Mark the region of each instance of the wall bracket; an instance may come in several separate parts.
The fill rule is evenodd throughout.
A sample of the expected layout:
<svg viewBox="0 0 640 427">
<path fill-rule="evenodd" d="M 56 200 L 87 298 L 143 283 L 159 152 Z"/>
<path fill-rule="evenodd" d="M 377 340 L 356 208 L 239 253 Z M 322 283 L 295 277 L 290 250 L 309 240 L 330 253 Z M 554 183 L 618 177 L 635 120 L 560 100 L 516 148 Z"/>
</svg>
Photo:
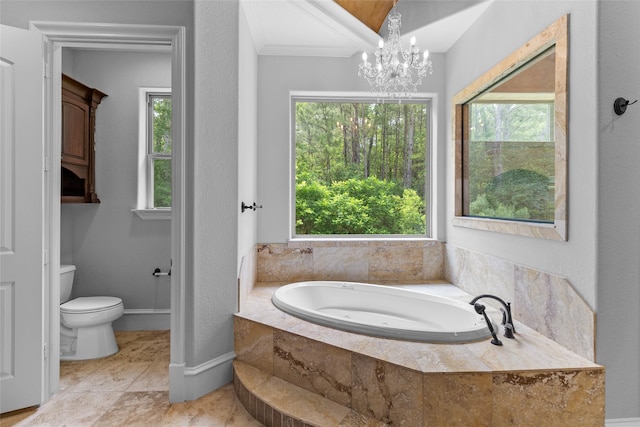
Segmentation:
<svg viewBox="0 0 640 427">
<path fill-rule="evenodd" d="M 632 105 L 636 103 L 638 101 L 628 102 L 630 101 L 619 96 L 614 102 L 614 111 L 617 115 L 621 115 L 625 113 L 628 105 Z"/>
</svg>

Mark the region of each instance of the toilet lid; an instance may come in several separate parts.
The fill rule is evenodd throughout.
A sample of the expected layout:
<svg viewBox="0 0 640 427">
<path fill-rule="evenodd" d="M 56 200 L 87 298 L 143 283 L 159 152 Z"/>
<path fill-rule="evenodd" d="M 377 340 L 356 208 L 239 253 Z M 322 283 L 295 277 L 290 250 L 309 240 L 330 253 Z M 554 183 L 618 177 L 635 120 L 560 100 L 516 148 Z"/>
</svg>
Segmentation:
<svg viewBox="0 0 640 427">
<path fill-rule="evenodd" d="M 106 296 L 97 296 L 95 297 L 79 297 L 60 305 L 60 311 L 67 313 L 91 312 L 100 311 L 114 307 L 122 303 L 121 298 Z"/>
</svg>

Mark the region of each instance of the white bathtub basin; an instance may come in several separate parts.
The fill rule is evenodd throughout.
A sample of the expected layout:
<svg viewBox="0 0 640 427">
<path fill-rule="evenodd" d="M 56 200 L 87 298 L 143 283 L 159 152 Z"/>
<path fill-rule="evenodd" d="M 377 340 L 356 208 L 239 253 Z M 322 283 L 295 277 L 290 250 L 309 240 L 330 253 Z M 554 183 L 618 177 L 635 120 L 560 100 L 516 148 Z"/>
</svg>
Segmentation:
<svg viewBox="0 0 640 427">
<path fill-rule="evenodd" d="M 276 307 L 287 313 L 311 322 L 343 330 L 379 337 L 435 343 L 463 343 L 488 338 L 490 334 L 483 316 L 477 314 L 470 304 L 444 297 L 426 294 L 393 287 L 351 282 L 325 281 L 308 281 L 289 284 L 280 288 L 273 294 L 272 301 Z"/>
</svg>

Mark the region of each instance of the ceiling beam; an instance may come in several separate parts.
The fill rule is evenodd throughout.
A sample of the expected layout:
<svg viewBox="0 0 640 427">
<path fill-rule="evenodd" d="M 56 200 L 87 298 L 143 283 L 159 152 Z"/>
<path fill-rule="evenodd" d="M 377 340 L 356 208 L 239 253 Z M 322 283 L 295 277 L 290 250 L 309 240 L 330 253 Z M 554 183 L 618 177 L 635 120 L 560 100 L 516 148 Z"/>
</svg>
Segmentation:
<svg viewBox="0 0 640 427">
<path fill-rule="evenodd" d="M 394 5 L 394 0 L 334 0 L 338 4 L 375 32 L 378 33 L 387 16 Z"/>
</svg>

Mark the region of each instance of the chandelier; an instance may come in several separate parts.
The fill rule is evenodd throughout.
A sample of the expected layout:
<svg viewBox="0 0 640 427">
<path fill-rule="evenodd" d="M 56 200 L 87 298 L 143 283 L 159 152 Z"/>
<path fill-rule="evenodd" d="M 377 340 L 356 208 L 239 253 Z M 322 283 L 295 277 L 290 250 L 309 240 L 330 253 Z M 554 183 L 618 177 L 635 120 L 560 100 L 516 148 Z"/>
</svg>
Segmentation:
<svg viewBox="0 0 640 427">
<path fill-rule="evenodd" d="M 399 97 L 410 96 L 417 91 L 417 87 L 422 83 L 422 79 L 428 74 L 432 74 L 432 63 L 427 49 L 422 55 L 419 49 L 415 46 L 416 42 L 415 36 L 411 38 L 410 47 L 407 49 L 402 46 L 400 38 L 401 14 L 396 12 L 395 4 L 388 18 L 389 37 L 386 43 L 380 38 L 375 54 L 375 64 L 369 63 L 367 52 L 363 52 L 358 75 L 365 78 L 368 82 L 372 91 L 392 97 Z"/>
</svg>

